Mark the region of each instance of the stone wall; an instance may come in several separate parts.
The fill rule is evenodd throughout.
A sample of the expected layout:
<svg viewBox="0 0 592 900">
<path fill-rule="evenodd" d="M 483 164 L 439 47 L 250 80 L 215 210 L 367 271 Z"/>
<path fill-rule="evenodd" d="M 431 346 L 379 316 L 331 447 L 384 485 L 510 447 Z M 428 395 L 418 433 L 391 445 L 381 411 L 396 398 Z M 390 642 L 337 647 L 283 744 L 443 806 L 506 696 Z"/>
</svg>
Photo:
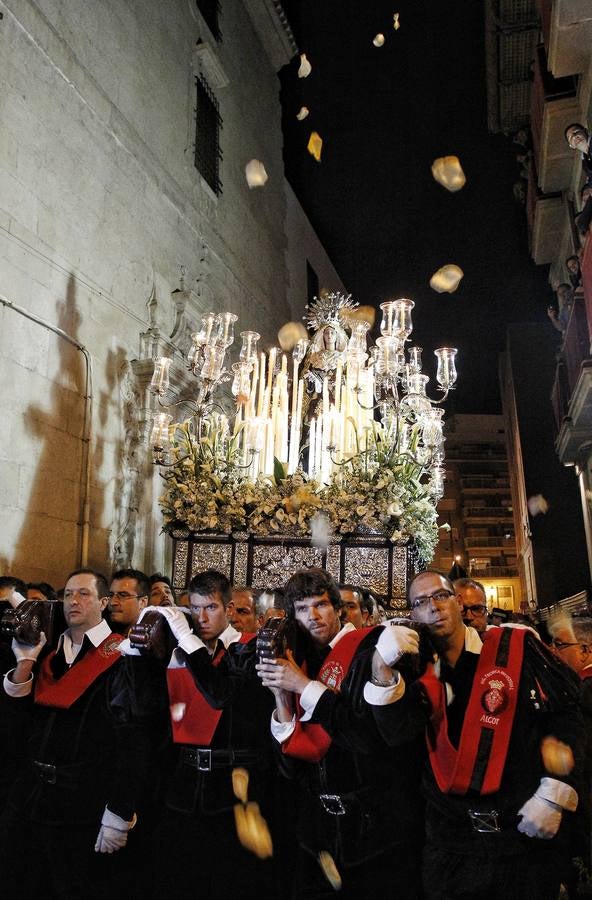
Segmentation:
<svg viewBox="0 0 592 900">
<path fill-rule="evenodd" d="M 319 291 L 323 289 L 346 292 L 342 282 L 321 242 L 312 227 L 303 209 L 287 180 L 285 186 L 287 206 L 287 229 L 288 243 L 286 256 L 288 275 L 288 301 L 294 320 L 301 319 L 304 305 L 312 298 L 307 296 L 307 262 L 311 265 L 318 277 L 319 283 Z"/>
<path fill-rule="evenodd" d="M 169 566 L 167 541 L 159 535 L 158 482 L 147 463 L 138 422 L 145 396 L 130 363 L 139 356 L 140 336 L 150 325 L 166 337 L 172 332 L 175 310 L 172 295 L 184 266 L 193 320 L 208 309 L 235 311 L 242 327 L 257 328 L 268 341 L 289 316 L 286 223 L 279 81 L 245 6 L 237 0 L 222 3 L 222 43 L 216 43 L 191 0 L 71 3 L 63 0 L 5 0 L 0 3 L 0 119 L 0 407 L 4 436 L 0 446 L 0 571 L 62 584 L 65 573 L 85 559 L 83 520 L 89 519 L 87 562 L 108 569 L 117 561 L 152 569 Z M 202 69 L 220 104 L 223 193 L 216 197 L 194 167 L 195 73 Z M 253 157 L 263 160 L 270 178 L 264 189 L 249 191 L 244 178 L 244 164 Z M 48 326 L 56 326 L 87 349 L 92 360 L 92 380 L 87 379 L 84 353 Z M 84 513 L 85 492 L 90 497 L 90 515 Z M 91 413 L 90 429 L 84 424 L 87 406 Z"/>
</svg>

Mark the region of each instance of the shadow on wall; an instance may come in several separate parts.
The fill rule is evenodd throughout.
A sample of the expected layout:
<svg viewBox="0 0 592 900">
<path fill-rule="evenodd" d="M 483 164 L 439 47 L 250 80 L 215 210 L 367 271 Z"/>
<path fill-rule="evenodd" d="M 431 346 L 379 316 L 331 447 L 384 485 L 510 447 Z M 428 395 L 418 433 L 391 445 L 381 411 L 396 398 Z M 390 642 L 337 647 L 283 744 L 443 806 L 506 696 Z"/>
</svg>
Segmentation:
<svg viewBox="0 0 592 900">
<path fill-rule="evenodd" d="M 24 428 L 37 442 L 37 448 L 30 458 L 22 461 L 22 479 L 26 487 L 30 485 L 26 518 L 17 540 L 10 571 L 28 580 L 45 580 L 60 587 L 68 572 L 79 565 L 81 556 L 86 453 L 84 444 L 86 373 L 84 354 L 62 337 L 52 334 L 49 343 L 48 373 L 51 380 L 48 405 L 33 403 L 23 411 Z M 81 318 L 76 301 L 76 282 L 72 274 L 69 278 L 65 300 L 56 304 L 56 325 L 77 341 Z M 94 448 L 91 443 L 91 479 L 92 489 L 91 524 L 101 522 L 103 510 L 103 486 L 94 479 L 98 469 Z M 102 457 L 102 444 L 98 440 L 97 450 Z M 52 353 L 57 356 L 58 366 L 51 358 Z M 38 376 L 34 383 L 42 383 Z"/>
</svg>

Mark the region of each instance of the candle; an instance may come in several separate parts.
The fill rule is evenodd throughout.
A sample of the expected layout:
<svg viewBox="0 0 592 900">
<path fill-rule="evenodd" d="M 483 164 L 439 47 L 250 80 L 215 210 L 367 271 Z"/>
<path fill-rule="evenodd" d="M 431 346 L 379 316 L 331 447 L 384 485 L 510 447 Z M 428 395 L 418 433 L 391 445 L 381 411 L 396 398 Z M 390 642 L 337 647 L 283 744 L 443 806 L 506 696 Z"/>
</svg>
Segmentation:
<svg viewBox="0 0 592 900">
<path fill-rule="evenodd" d="M 328 378 L 324 378 L 323 382 L 322 397 L 322 410 L 324 416 L 328 415 L 329 409 L 329 387 Z"/>
<path fill-rule="evenodd" d="M 316 454 L 316 427 L 315 420 L 311 418 L 309 429 L 309 443 L 308 466 L 308 474 L 310 478 L 314 478 Z"/>
<path fill-rule="evenodd" d="M 287 373 L 283 375 L 281 382 L 280 402 L 281 422 L 281 438 L 280 461 L 288 463 L 288 433 L 289 411 L 288 384 Z"/>
<path fill-rule="evenodd" d="M 250 392 L 248 404 L 249 414 L 251 417 L 255 417 L 255 404 L 258 380 L 258 376 L 259 368 L 257 359 L 256 358 L 253 364 Z"/>
<path fill-rule="evenodd" d="M 335 383 L 335 408 L 338 415 L 340 412 L 341 396 L 343 363 L 340 358 L 337 364 Z"/>
<path fill-rule="evenodd" d="M 300 438 L 302 427 L 302 413 L 303 399 L 304 383 L 301 378 L 298 383 L 298 390 L 296 416 L 295 442 L 294 463 L 294 471 L 298 468 L 300 457 Z"/>
<path fill-rule="evenodd" d="M 317 418 L 316 431 L 315 454 L 315 476 L 320 479 L 322 478 L 322 455 L 323 433 L 323 426 L 322 417 L 320 414 Z"/>
<path fill-rule="evenodd" d="M 266 358 L 265 353 L 261 352 L 260 357 L 259 382 L 259 392 L 257 410 L 257 416 L 260 417 L 263 415 L 263 408 L 266 383 Z"/>
<path fill-rule="evenodd" d="M 277 348 L 273 347 L 269 353 L 269 367 L 267 379 L 267 388 L 270 399 L 272 396 L 272 388 L 276 357 L 277 352 Z"/>
</svg>

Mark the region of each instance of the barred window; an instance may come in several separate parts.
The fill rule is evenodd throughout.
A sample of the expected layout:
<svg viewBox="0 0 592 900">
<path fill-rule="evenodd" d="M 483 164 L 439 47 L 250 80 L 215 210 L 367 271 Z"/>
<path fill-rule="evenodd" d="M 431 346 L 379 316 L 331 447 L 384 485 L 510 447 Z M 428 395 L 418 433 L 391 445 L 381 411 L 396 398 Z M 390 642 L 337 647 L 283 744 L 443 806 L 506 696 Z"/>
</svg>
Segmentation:
<svg viewBox="0 0 592 900">
<path fill-rule="evenodd" d="M 222 37 L 220 30 L 219 23 L 220 3 L 216 0 L 197 0 L 197 6 L 202 16 L 209 28 L 216 41 L 221 41 Z"/>
<path fill-rule="evenodd" d="M 222 155 L 219 143 L 219 134 L 222 122 L 219 112 L 219 105 L 206 80 L 203 76 L 199 75 L 196 79 L 196 107 L 195 166 L 208 184 L 216 194 L 220 194 L 222 190 L 222 184 L 219 177 L 219 166 Z"/>
</svg>

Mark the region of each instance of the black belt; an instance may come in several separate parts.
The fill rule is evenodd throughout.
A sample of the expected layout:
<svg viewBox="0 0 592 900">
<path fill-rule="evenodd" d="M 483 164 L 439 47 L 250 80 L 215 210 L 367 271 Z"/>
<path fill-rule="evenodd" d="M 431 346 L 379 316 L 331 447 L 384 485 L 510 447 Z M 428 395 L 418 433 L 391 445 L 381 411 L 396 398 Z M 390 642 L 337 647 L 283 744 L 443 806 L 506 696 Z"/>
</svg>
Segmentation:
<svg viewBox="0 0 592 900">
<path fill-rule="evenodd" d="M 320 802 L 326 812 L 332 815 L 345 815 L 347 811 L 343 795 L 323 793 L 325 794 L 319 794 Z"/>
<path fill-rule="evenodd" d="M 195 768 L 200 772 L 209 772 L 215 769 L 231 767 L 238 765 L 261 764 L 261 757 L 249 750 L 228 750 L 204 748 L 183 747 L 181 753 L 182 762 L 189 767 Z"/>
<path fill-rule="evenodd" d="M 37 776 L 42 782 L 49 784 L 56 784 L 57 778 L 57 771 L 55 765 L 33 760 L 33 766 Z"/>
</svg>

